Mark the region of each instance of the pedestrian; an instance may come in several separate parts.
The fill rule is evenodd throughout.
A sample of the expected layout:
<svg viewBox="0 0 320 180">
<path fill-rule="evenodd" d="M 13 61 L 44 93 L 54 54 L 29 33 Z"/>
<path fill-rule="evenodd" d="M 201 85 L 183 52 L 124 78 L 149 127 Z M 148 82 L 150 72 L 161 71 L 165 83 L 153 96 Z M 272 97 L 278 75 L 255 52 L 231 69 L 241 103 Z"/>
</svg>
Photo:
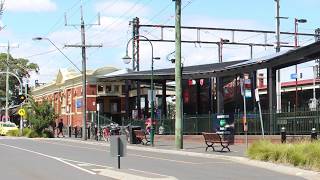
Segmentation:
<svg viewBox="0 0 320 180">
<path fill-rule="evenodd" d="M 57 135 L 58 139 L 60 136 L 58 135 L 62 134 L 62 137 L 65 137 L 63 133 L 63 129 L 64 125 L 63 126 L 63 121 L 61 118 L 60 121 L 58 124 L 58 131 L 59 131 Z"/>
</svg>

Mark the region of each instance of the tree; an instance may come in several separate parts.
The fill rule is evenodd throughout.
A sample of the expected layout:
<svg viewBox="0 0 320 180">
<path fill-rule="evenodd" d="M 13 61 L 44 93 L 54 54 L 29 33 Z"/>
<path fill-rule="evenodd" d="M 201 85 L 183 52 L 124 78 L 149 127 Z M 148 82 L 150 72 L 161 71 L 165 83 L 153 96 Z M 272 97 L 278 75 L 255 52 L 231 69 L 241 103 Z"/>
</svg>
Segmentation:
<svg viewBox="0 0 320 180">
<path fill-rule="evenodd" d="M 54 109 L 51 104 L 47 101 L 41 103 L 33 101 L 35 100 L 29 99 L 29 103 L 31 108 L 29 108 L 28 113 L 29 122 L 31 125 L 32 129 L 36 131 L 39 134 L 43 133 L 43 130 L 50 127 L 50 125 L 52 125 L 57 117 L 57 116 L 54 111 Z"/>
<path fill-rule="evenodd" d="M 10 54 L 8 65 L 7 62 L 7 54 L 5 53 L 1 53 L 0 56 L 0 71 L 6 71 L 7 65 L 9 66 L 9 71 L 16 74 L 20 79 L 25 78 L 29 78 L 31 73 L 34 72 L 38 73 L 39 71 L 39 67 L 38 65 L 34 63 L 30 63 L 28 59 L 20 58 L 13 58 Z M 9 90 L 10 94 L 14 96 L 18 95 L 19 92 L 18 87 L 19 83 L 17 79 L 13 76 L 9 76 Z M 3 73 L 0 77 L 0 97 L 5 97 L 6 76 Z M 0 105 L 4 107 L 5 99 L 6 98 L 1 98 L 0 101 Z M 11 104 L 18 104 L 15 102 L 15 98 L 11 98 L 10 102 L 14 102 Z"/>
</svg>

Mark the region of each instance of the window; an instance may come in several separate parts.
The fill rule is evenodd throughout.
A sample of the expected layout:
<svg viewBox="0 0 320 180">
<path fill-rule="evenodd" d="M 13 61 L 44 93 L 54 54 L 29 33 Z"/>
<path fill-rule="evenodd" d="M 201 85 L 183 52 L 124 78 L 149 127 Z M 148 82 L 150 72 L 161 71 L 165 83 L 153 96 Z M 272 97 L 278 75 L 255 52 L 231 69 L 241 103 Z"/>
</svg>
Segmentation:
<svg viewBox="0 0 320 180">
<path fill-rule="evenodd" d="M 114 92 L 117 93 L 119 92 L 119 85 L 114 85 Z"/>
<path fill-rule="evenodd" d="M 125 95 L 126 93 L 126 89 L 125 85 L 122 85 L 121 87 L 122 95 Z"/>
<path fill-rule="evenodd" d="M 103 85 L 98 85 L 98 92 L 101 93 L 103 92 Z"/>
<path fill-rule="evenodd" d="M 114 113 L 118 112 L 118 103 L 113 103 L 109 104 L 111 105 L 111 113 Z"/>
<path fill-rule="evenodd" d="M 111 91 L 111 85 L 107 85 L 105 91 L 106 93 L 110 93 Z"/>
</svg>

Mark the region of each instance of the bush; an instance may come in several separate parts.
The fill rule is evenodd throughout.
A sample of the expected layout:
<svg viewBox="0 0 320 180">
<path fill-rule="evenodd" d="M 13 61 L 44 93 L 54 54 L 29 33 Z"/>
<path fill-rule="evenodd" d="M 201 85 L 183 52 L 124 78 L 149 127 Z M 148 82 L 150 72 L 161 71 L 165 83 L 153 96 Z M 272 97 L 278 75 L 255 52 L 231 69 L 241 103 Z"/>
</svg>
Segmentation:
<svg viewBox="0 0 320 180">
<path fill-rule="evenodd" d="M 47 129 L 43 131 L 42 136 L 44 138 L 54 138 L 54 135 L 52 131 Z"/>
<path fill-rule="evenodd" d="M 23 131 L 22 135 L 28 137 L 32 130 L 29 128 L 24 128 Z"/>
<path fill-rule="evenodd" d="M 26 136 L 29 138 L 35 138 L 42 137 L 40 136 L 42 135 L 37 132 L 33 130 L 31 130 L 29 134 Z"/>
<path fill-rule="evenodd" d="M 19 135 L 19 129 L 14 129 L 16 130 L 10 130 L 5 134 L 8 136 L 13 136 L 18 137 Z"/>
<path fill-rule="evenodd" d="M 320 142 L 308 142 L 306 141 L 293 144 L 274 144 L 269 141 L 259 141 L 252 144 L 249 148 L 247 152 L 248 156 L 253 159 L 283 163 L 316 170 L 320 170 Z"/>
</svg>

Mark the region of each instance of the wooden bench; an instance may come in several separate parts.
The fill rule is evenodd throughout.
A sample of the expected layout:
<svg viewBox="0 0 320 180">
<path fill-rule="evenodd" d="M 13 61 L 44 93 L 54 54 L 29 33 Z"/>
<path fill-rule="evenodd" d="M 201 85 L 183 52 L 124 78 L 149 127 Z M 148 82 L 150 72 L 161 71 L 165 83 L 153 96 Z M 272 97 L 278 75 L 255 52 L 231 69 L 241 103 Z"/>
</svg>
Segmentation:
<svg viewBox="0 0 320 180">
<path fill-rule="evenodd" d="M 210 147 L 215 151 L 214 145 L 216 144 L 220 144 L 222 147 L 221 151 L 225 150 L 223 149 L 228 149 L 229 152 L 230 150 L 228 146 L 230 145 L 230 141 L 226 141 L 221 138 L 219 134 L 215 133 L 208 133 L 202 132 L 202 134 L 204 138 L 206 145 L 207 145 L 206 150 L 206 152 L 209 147 Z"/>
<path fill-rule="evenodd" d="M 151 142 L 150 141 L 149 139 L 148 139 L 146 134 L 145 131 L 141 130 L 134 130 L 135 135 L 137 139 L 141 144 L 146 145 Z"/>
</svg>

